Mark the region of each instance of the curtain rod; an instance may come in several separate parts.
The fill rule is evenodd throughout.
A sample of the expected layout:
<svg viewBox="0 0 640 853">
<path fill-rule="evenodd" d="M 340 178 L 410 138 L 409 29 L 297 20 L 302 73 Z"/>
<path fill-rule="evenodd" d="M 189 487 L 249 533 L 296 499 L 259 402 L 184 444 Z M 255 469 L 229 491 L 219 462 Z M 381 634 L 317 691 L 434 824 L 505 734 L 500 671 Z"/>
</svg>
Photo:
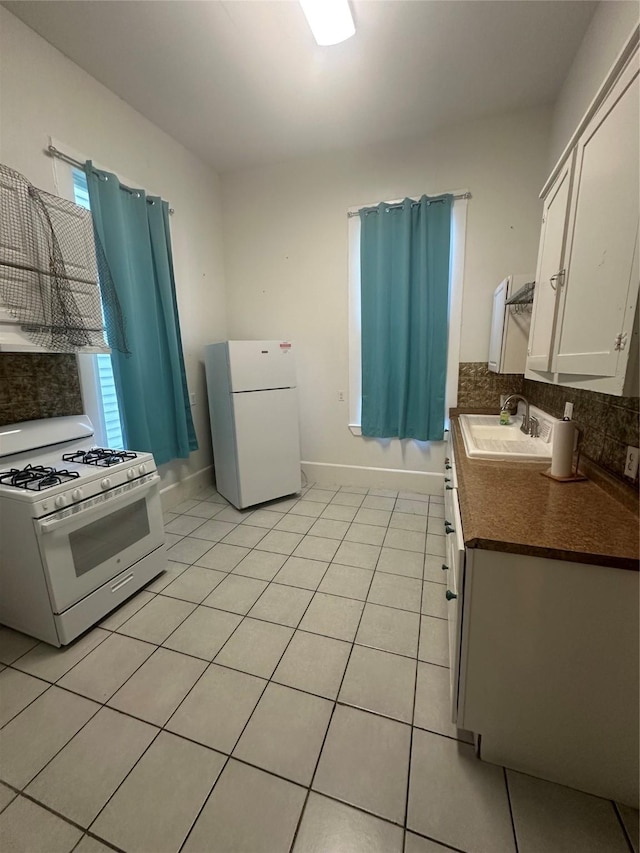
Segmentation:
<svg viewBox="0 0 640 853">
<path fill-rule="evenodd" d="M 71 157 L 58 149 L 49 143 L 46 150 L 49 156 L 59 159 L 82 170 L 84 172 L 86 172 L 85 164 Z M 122 189 L 132 194 L 136 193 L 138 191 L 123 184 L 120 185 Z M 175 212 L 173 208 L 169 207 L 169 214 L 173 214 Z"/>
<path fill-rule="evenodd" d="M 472 198 L 472 195 L 469 191 L 464 193 L 456 194 L 452 195 L 454 200 L 464 200 Z M 389 205 L 386 209 L 387 212 L 394 209 L 401 209 L 404 205 L 401 203 Z M 360 211 L 348 211 L 347 216 L 351 218 L 359 215 Z M 377 208 L 371 207 L 368 212 L 378 212 Z M 428 203 L 436 203 L 444 199 L 438 199 L 434 201 L 428 201 Z M 414 201 L 411 206 L 418 206 L 420 202 Z"/>
</svg>

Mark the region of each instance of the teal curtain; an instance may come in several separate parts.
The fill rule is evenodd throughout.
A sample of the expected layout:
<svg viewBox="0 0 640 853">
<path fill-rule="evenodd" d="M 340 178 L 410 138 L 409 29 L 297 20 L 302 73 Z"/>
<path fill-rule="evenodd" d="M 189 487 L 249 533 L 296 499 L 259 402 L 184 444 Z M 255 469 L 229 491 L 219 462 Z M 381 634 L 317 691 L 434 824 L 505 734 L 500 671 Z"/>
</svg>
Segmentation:
<svg viewBox="0 0 640 853">
<path fill-rule="evenodd" d="M 90 161 L 85 164 L 90 202 L 97 234 L 102 244 L 124 317 L 129 355 L 112 349 L 113 368 L 127 448 L 152 452 L 158 465 L 176 458 L 185 458 L 198 447 L 190 409 L 179 322 L 170 238 L 168 204 L 159 198 L 147 196 L 144 191 L 124 189 L 115 175 L 95 169 Z M 108 313 L 109 305 L 105 304 L 104 311 Z"/>
<path fill-rule="evenodd" d="M 448 329 L 448 299 L 452 194 L 429 198 L 425 195 L 417 202 L 408 198 L 396 205 L 382 203 L 375 207 L 361 209 L 361 309 L 362 411 L 361 424 L 363 435 L 382 438 L 395 437 L 427 441 L 442 440 L 444 427 Z"/>
</svg>

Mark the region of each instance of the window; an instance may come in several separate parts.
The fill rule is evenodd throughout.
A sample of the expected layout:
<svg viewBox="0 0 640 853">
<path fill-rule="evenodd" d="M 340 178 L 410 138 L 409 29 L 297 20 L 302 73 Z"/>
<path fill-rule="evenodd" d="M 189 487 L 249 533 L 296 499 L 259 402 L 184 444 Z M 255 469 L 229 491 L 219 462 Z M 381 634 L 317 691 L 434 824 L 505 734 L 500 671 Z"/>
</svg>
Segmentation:
<svg viewBox="0 0 640 853">
<path fill-rule="evenodd" d="M 448 426 L 448 410 L 457 403 L 458 368 L 459 358 L 466 227 L 467 198 L 455 198 L 452 209 L 449 290 L 449 320 L 447 366 L 445 426 Z M 348 218 L 349 262 L 349 428 L 354 435 L 361 435 L 361 391 L 362 387 L 361 354 L 360 243 L 361 229 L 360 216 L 353 215 Z M 362 204 L 349 209 L 349 214 L 355 214 L 363 207 L 372 207 L 376 204 Z M 467 195 L 464 190 L 457 190 L 452 195 L 457 196 Z M 384 202 L 390 204 L 400 203 L 401 199 Z M 427 195 L 439 195 L 439 193 L 430 193 Z"/>
<path fill-rule="evenodd" d="M 91 419 L 99 442 L 105 446 L 117 449 L 125 446 L 111 359 L 109 354 L 85 354 L 78 354 L 78 362 L 85 410 Z M 71 167 L 74 200 L 76 204 L 90 210 L 90 204 L 86 176 L 82 170 Z"/>
</svg>

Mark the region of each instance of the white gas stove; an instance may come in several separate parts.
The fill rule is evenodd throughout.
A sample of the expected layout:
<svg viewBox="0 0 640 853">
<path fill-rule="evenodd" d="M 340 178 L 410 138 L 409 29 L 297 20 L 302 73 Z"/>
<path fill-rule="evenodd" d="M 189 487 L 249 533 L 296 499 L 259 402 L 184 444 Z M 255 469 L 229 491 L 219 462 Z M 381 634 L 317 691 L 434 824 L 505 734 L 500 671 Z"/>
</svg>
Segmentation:
<svg viewBox="0 0 640 853">
<path fill-rule="evenodd" d="M 164 569 L 163 541 L 164 535 L 159 494 L 160 480 L 152 454 L 95 447 L 92 424 L 86 415 L 25 422 L 0 428 L 0 580 L 3 595 L 0 599 L 0 622 L 58 645 L 68 643 Z"/>
</svg>

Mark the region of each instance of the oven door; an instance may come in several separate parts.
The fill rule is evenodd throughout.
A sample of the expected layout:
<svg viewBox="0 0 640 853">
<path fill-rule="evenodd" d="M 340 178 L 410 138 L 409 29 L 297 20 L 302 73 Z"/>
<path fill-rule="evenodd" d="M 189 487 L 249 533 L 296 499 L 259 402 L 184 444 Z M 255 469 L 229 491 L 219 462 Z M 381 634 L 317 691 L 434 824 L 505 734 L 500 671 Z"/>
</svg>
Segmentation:
<svg viewBox="0 0 640 853">
<path fill-rule="evenodd" d="M 155 473 L 101 495 L 99 500 L 91 499 L 76 505 L 71 509 L 34 522 L 54 613 L 60 613 L 129 567 L 161 545 L 164 539 L 164 531 L 159 490 L 160 477 Z"/>
</svg>

